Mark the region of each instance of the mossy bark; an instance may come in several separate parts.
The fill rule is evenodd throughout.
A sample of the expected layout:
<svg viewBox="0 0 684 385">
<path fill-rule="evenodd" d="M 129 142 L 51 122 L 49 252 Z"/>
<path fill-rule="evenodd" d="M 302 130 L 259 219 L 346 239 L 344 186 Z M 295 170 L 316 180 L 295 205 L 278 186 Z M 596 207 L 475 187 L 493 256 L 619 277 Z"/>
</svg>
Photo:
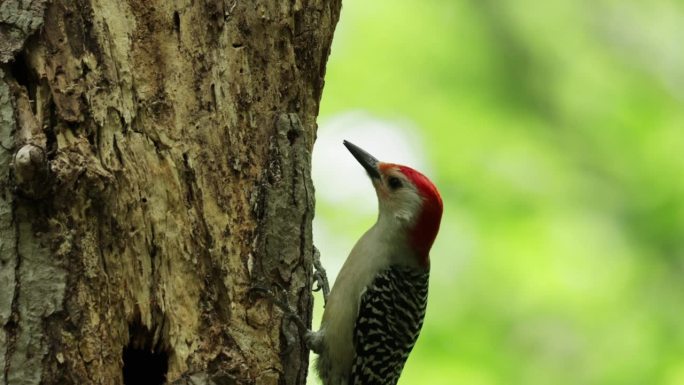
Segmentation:
<svg viewBox="0 0 684 385">
<path fill-rule="evenodd" d="M 251 286 L 281 286 L 306 320 L 310 318 L 311 294 L 313 191 L 310 176 L 310 161 L 326 62 L 340 7 L 339 0 L 250 1 L 149 1 L 57 0 L 53 1 L 5 0 L 0 9 L 0 241 L 0 384 L 123 384 L 124 349 L 146 352 L 163 359 L 168 383 L 223 384 L 305 384 L 309 354 L 296 333 L 269 300 L 249 295 Z M 297 340 L 286 344 L 283 333 L 288 327 Z"/>
</svg>

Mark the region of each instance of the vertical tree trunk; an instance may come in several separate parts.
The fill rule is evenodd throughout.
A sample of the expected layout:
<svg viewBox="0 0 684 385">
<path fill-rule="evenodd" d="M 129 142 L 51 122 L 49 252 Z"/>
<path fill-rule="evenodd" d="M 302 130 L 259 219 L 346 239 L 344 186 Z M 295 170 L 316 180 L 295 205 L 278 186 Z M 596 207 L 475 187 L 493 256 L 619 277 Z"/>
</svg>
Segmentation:
<svg viewBox="0 0 684 385">
<path fill-rule="evenodd" d="M 246 1 L 236 0 L 53 0 L 3 0 L 0 9 L 0 235 L 0 384 L 159 384 L 163 382 L 206 384 L 305 384 L 309 355 L 298 335 L 269 301 L 249 295 L 252 285 L 282 286 L 305 319 L 310 319 L 313 193 L 310 177 L 310 160 L 326 61 L 340 6 L 339 0 Z M 298 339 L 288 344 L 283 337 L 283 325 Z"/>
</svg>

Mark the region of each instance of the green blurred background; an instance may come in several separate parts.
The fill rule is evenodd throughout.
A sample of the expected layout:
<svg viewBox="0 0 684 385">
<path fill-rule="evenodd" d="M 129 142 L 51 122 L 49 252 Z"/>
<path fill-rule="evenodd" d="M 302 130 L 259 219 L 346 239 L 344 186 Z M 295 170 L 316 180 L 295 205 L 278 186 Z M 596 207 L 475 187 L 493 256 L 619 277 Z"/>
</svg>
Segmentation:
<svg viewBox="0 0 684 385">
<path fill-rule="evenodd" d="M 399 383 L 403 385 L 481 385 L 684 384 L 684 1 L 538 0 L 345 0 L 329 63 L 314 155 L 314 182 L 318 191 L 314 236 L 332 280 L 355 240 L 375 221 L 376 203 L 370 182 L 340 142 L 347 138 L 383 160 L 408 164 L 425 172 L 441 190 L 445 204 L 442 228 L 432 252 L 432 276 L 428 309 L 423 331 Z M 316 313 L 320 317 L 322 302 L 317 296 Z"/>
</svg>

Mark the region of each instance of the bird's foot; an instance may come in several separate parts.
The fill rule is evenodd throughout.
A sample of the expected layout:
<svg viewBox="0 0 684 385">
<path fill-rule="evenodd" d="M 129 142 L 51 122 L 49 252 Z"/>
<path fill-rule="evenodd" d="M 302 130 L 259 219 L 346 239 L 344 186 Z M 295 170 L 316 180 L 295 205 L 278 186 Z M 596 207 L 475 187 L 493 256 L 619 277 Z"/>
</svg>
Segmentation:
<svg viewBox="0 0 684 385">
<path fill-rule="evenodd" d="M 330 291 L 329 282 L 327 278 L 327 274 L 321 263 L 320 258 L 320 252 L 314 245 L 313 262 L 314 270 L 313 275 L 314 281 L 316 285 L 313 289 L 313 291 L 322 291 L 324 302 L 324 307 L 327 301 Z"/>
</svg>

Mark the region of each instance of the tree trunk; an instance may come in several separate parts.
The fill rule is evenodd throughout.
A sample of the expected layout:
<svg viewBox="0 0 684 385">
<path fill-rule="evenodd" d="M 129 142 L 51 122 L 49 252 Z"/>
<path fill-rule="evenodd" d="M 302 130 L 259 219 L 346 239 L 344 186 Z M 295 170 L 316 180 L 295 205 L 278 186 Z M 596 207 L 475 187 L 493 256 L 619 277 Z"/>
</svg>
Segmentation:
<svg viewBox="0 0 684 385">
<path fill-rule="evenodd" d="M 340 6 L 340 0 L 249 1 L 229 0 L 116 0 L 4 0 L 0 5 L 0 254 L 0 384 L 160 384 L 165 382 L 183 384 L 305 384 L 309 356 L 296 329 L 268 299 L 249 294 L 252 286 L 282 287 L 305 320 L 310 320 L 311 302 L 313 189 L 310 177 L 310 158 L 327 57 Z M 296 338 L 287 343 L 285 334 Z"/>
</svg>

